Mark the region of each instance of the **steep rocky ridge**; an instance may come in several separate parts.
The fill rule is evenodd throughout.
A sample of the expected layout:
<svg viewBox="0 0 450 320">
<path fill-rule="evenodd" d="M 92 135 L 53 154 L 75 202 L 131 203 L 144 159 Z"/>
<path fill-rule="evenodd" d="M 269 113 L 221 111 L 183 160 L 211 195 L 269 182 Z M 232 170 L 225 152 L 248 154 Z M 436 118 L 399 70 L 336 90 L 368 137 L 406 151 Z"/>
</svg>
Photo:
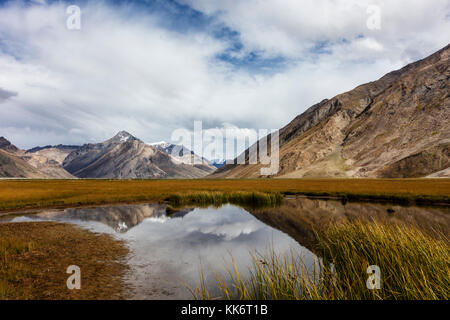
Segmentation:
<svg viewBox="0 0 450 320">
<path fill-rule="evenodd" d="M 300 115 L 280 130 L 280 169 L 276 177 L 425 177 L 439 172 L 438 177 L 449 173 L 445 170 L 449 167 L 450 119 L 449 81 L 450 77 L 450 45 L 430 56 L 384 76 L 376 81 L 362 85 L 350 91 L 316 104 Z M 239 178 L 259 177 L 261 165 L 250 165 L 227 165 L 215 172 L 214 177 Z"/>
</svg>

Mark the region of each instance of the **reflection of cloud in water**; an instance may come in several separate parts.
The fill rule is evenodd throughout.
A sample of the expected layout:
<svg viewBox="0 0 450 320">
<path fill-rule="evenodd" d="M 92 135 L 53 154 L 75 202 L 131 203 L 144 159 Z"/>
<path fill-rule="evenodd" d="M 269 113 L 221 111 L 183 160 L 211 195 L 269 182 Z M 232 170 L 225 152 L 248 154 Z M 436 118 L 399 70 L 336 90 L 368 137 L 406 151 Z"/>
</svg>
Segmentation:
<svg viewBox="0 0 450 320">
<path fill-rule="evenodd" d="M 296 249 L 301 252 L 306 263 L 312 263 L 314 256 L 285 234 L 266 225 L 241 208 L 228 205 L 218 209 L 213 208 L 207 209 L 195 209 L 182 219 L 168 220 L 163 224 L 156 223 L 151 219 L 147 219 L 139 226 L 130 231 L 127 235 L 135 239 L 146 238 L 150 241 L 135 241 L 134 252 L 135 264 L 143 263 L 144 257 L 150 260 L 155 260 L 154 265 L 164 266 L 178 275 L 185 281 L 191 285 L 197 284 L 199 279 L 199 267 L 201 262 L 204 268 L 209 272 L 222 270 L 225 261 L 229 263 L 231 254 L 244 274 L 250 264 L 250 258 L 249 251 L 265 252 L 271 246 L 277 253 L 287 253 L 292 249 Z M 214 278 L 210 273 L 209 281 L 214 283 Z"/>
<path fill-rule="evenodd" d="M 219 209 L 197 209 L 186 217 L 184 223 L 184 230 L 189 233 L 198 232 L 205 234 L 209 234 L 216 235 L 225 240 L 229 241 L 243 234 L 250 234 L 264 227 L 265 225 L 246 212 L 245 210 L 237 207 L 229 206 L 225 206 Z"/>
<path fill-rule="evenodd" d="M 238 237 L 241 235 L 247 235 L 256 231 L 260 229 L 261 227 L 257 222 L 253 220 L 253 221 L 244 222 L 230 223 L 225 225 L 217 226 L 211 226 L 200 229 L 200 232 L 208 234 L 213 234 L 224 237 L 228 241 Z"/>
</svg>

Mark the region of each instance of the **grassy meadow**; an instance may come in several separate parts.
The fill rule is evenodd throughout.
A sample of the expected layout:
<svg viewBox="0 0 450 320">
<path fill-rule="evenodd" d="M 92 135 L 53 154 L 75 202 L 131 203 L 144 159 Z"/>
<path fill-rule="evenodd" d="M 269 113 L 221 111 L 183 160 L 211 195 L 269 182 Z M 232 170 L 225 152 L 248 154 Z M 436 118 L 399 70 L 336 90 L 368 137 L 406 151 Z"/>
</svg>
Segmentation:
<svg viewBox="0 0 450 320">
<path fill-rule="evenodd" d="M 450 179 L 315 179 L 311 180 L 303 179 L 272 179 L 250 180 L 222 180 L 202 179 L 200 180 L 0 180 L 0 211 L 53 207 L 58 208 L 76 206 L 155 201 L 161 201 L 174 194 L 180 194 L 208 192 L 253 192 L 291 194 L 300 194 L 312 196 L 335 196 L 342 197 L 348 200 L 383 200 L 410 203 L 418 202 L 427 203 L 445 202 L 450 204 Z"/>
</svg>

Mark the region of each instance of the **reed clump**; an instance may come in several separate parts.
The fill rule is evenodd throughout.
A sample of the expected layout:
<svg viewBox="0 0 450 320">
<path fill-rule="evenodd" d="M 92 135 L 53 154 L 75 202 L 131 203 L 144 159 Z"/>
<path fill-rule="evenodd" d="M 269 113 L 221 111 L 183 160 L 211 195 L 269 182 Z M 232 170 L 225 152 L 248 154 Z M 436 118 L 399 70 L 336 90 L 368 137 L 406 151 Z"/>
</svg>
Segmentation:
<svg viewBox="0 0 450 320">
<path fill-rule="evenodd" d="M 246 192 L 196 192 L 198 193 L 176 194 L 170 195 L 166 200 L 175 206 L 195 205 L 200 207 L 213 206 L 219 207 L 225 204 L 232 204 L 239 205 L 244 207 L 248 206 L 253 207 L 269 207 L 278 206 L 283 203 L 283 195 L 276 193 Z"/>
<path fill-rule="evenodd" d="M 448 239 L 445 234 L 429 235 L 411 227 L 373 223 L 352 222 L 333 226 L 317 236 L 318 248 L 317 252 L 320 257 L 313 266 L 304 263 L 298 253 L 292 252 L 284 257 L 271 250 L 263 254 L 252 253 L 252 261 L 247 277 L 242 277 L 234 262 L 231 267 L 226 267 L 226 276 L 216 275 L 220 296 L 214 298 L 249 300 L 281 299 L 314 300 L 344 300 L 348 299 L 361 300 L 444 300 L 450 299 L 450 248 Z M 368 289 L 367 284 L 369 276 L 366 269 L 372 265 L 380 266 L 380 289 Z M 207 299 L 211 298 L 210 292 L 204 287 L 198 290 L 197 298 Z"/>
<path fill-rule="evenodd" d="M 437 232 L 432 235 L 424 233 L 416 228 L 392 224 L 355 222 L 330 227 L 324 234 L 319 235 L 319 251 L 323 257 L 325 265 L 332 263 L 334 265 L 336 282 L 339 286 L 327 288 L 326 295 L 335 299 L 405 299 L 412 300 L 433 299 L 446 300 L 450 298 L 450 245 L 446 235 Z M 368 290 L 366 284 L 368 276 L 367 271 L 368 265 L 378 265 L 381 270 L 381 290 Z"/>
</svg>

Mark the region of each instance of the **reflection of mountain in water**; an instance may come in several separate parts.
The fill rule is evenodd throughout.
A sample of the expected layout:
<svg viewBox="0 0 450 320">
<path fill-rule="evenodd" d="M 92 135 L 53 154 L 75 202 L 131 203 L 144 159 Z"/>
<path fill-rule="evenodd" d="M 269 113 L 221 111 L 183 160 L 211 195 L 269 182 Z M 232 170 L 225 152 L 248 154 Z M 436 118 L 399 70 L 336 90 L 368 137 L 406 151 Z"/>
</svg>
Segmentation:
<svg viewBox="0 0 450 320">
<path fill-rule="evenodd" d="M 428 232 L 432 235 L 436 230 L 448 235 L 450 232 L 450 208 L 444 207 L 408 207 L 397 205 L 391 205 L 376 203 L 349 203 L 343 204 L 341 201 L 301 198 L 295 199 L 286 199 L 283 206 L 276 208 L 270 208 L 250 211 L 256 218 L 269 225 L 288 234 L 298 242 L 309 249 L 313 251 L 315 240 L 314 230 L 318 231 L 323 230 L 332 223 L 360 220 L 365 221 L 376 221 L 406 225 L 411 225 Z"/>
<path fill-rule="evenodd" d="M 195 208 L 182 208 L 180 210 L 170 214 L 167 214 L 168 217 L 173 218 L 182 218 L 188 214 L 188 213 L 192 212 Z"/>
<path fill-rule="evenodd" d="M 102 223 L 109 226 L 117 232 L 124 233 L 136 226 L 146 219 L 151 218 L 166 217 L 166 205 L 154 204 L 149 204 L 147 205 L 131 205 L 108 207 L 84 208 L 71 208 L 56 212 L 46 212 L 37 214 L 36 217 L 42 219 L 58 220 L 62 221 L 69 220 L 94 221 Z M 179 214 L 180 218 L 194 209 L 185 209 Z M 175 214 L 171 216 L 171 218 L 176 218 Z"/>
<path fill-rule="evenodd" d="M 286 199 L 283 206 L 274 208 L 237 210 L 227 206 L 222 207 L 220 217 L 215 217 L 214 213 L 217 209 L 200 210 L 199 212 L 208 211 L 208 214 L 185 216 L 197 209 L 193 208 L 184 208 L 172 213 L 166 213 L 167 205 L 157 203 L 144 205 L 128 205 L 109 207 L 83 208 L 73 208 L 62 211 L 44 212 L 28 216 L 32 219 L 67 221 L 75 220 L 87 222 L 92 221 L 99 222 L 108 226 L 120 233 L 125 233 L 147 219 L 164 222 L 172 219 L 183 218 L 183 230 L 189 233 L 199 232 L 205 235 L 227 240 L 243 235 L 253 233 L 254 227 L 241 212 L 249 212 L 259 220 L 269 226 L 285 233 L 310 250 L 314 250 L 315 238 L 314 230 L 324 230 L 329 224 L 349 221 L 360 220 L 412 225 L 431 233 L 438 231 L 448 235 L 450 231 L 450 208 L 440 207 L 410 207 L 373 203 L 343 203 L 339 201 L 302 198 Z M 181 233 L 171 235 L 179 240 Z M 232 213 L 224 214 L 228 210 Z"/>
</svg>

